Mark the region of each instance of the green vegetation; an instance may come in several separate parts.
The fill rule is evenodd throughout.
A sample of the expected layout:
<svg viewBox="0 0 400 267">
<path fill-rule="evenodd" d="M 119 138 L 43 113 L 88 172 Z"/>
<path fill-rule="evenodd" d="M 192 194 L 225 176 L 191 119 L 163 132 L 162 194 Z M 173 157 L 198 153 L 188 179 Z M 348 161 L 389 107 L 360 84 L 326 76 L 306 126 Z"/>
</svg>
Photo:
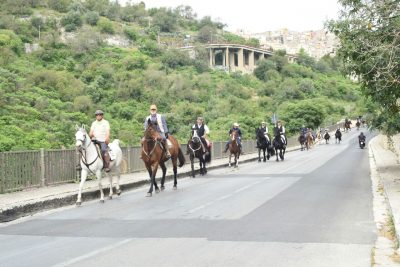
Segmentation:
<svg viewBox="0 0 400 267">
<path fill-rule="evenodd" d="M 349 76 L 357 77 L 360 82 L 363 95 L 368 99 L 368 110 L 369 114 L 372 118 L 372 125 L 378 129 L 384 131 L 387 135 L 392 135 L 400 132 L 400 66 L 399 68 L 400 52 L 399 48 L 400 40 L 399 36 L 400 18 L 399 0 L 393 0 L 357 1 L 339 0 L 343 7 L 340 19 L 336 21 L 331 21 L 328 25 L 329 29 L 339 38 L 341 45 L 337 53 L 344 62 L 344 69 Z"/>
<path fill-rule="evenodd" d="M 243 44 L 257 46 L 256 40 L 247 41 L 223 31 L 224 25 L 207 18 L 197 19 L 190 7 L 181 6 L 175 9 L 146 9 L 143 3 L 121 7 L 118 3 L 105 0 L 87 0 L 83 2 L 68 0 L 57 1 L 49 0 L 8 0 L 0 2 L 0 151 L 28 149 L 70 147 L 74 145 L 74 127 L 83 123 L 89 125 L 95 119 L 93 114 L 96 109 L 103 109 L 112 129 L 112 138 L 120 138 L 124 144 L 138 145 L 143 133 L 143 120 L 149 113 L 149 104 L 156 103 L 160 113 L 166 115 L 169 128 L 181 142 L 186 142 L 192 125 L 197 116 L 203 116 L 211 130 L 211 140 L 225 140 L 233 122 L 239 122 L 246 138 L 254 138 L 254 131 L 261 121 L 271 121 L 272 114 L 276 113 L 285 123 L 290 133 L 295 133 L 303 122 L 313 128 L 330 124 L 346 116 L 357 116 L 364 110 L 356 85 L 339 74 L 340 64 L 333 58 L 325 57 L 317 61 L 301 51 L 298 64 L 288 64 L 284 51 L 275 51 L 275 55 L 260 64 L 253 75 L 230 73 L 208 69 L 207 52 L 198 45 L 195 59 L 178 49 L 163 45 L 162 32 L 177 39 L 187 35 L 194 36 L 195 45 L 208 42 L 210 37 L 225 41 L 230 40 Z M 25 52 L 24 43 L 40 45 L 38 49 L 30 53 Z M 111 39 L 121 43 L 115 46 L 108 45 Z"/>
</svg>

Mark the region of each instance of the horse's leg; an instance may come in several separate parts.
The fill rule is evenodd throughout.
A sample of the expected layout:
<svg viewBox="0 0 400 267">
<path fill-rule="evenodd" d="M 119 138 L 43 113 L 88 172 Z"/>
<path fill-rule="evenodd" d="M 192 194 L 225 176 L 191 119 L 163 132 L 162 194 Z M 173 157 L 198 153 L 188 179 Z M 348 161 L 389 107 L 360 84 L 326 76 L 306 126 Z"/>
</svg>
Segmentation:
<svg viewBox="0 0 400 267">
<path fill-rule="evenodd" d="M 177 188 L 177 159 L 176 157 L 172 159 L 173 168 L 174 178 L 174 183 L 173 190 L 176 190 Z"/>
<path fill-rule="evenodd" d="M 151 173 L 150 182 L 150 186 L 149 190 L 147 194 L 148 197 L 150 197 L 152 196 L 153 188 L 153 184 L 156 185 L 156 183 L 155 178 L 158 166 L 158 164 L 157 162 L 152 165 L 148 167 L 152 169 L 150 171 L 148 168 L 149 173 Z"/>
<path fill-rule="evenodd" d="M 276 161 L 280 162 L 279 161 L 279 155 L 278 148 L 276 148 L 275 151 L 276 157 Z"/>
<path fill-rule="evenodd" d="M 263 148 L 263 162 L 266 162 L 266 148 Z"/>
<path fill-rule="evenodd" d="M 115 172 L 117 180 L 116 181 L 116 192 L 119 197 L 121 195 L 120 182 L 120 166 L 116 166 L 116 170 Z"/>
<path fill-rule="evenodd" d="M 192 173 L 192 177 L 195 178 L 194 163 L 194 156 L 191 152 L 190 156 L 191 166 Z"/>
<path fill-rule="evenodd" d="M 229 158 L 229 167 L 231 167 L 231 157 L 232 155 L 230 151 Z"/>
<path fill-rule="evenodd" d="M 82 169 L 81 174 L 81 180 L 79 186 L 78 195 L 76 203 L 77 206 L 80 206 L 81 204 L 81 197 L 83 186 L 86 180 L 88 173 L 86 169 Z"/>
<path fill-rule="evenodd" d="M 97 170 L 96 172 L 96 176 L 98 180 L 98 182 L 100 193 L 100 202 L 103 203 L 104 203 L 104 194 L 102 186 L 102 179 L 101 170 Z"/>
<path fill-rule="evenodd" d="M 164 184 L 165 182 L 166 169 L 165 162 L 161 162 L 160 165 L 161 168 L 163 173 L 161 181 L 161 190 L 164 190 L 165 188 Z M 157 183 L 156 185 L 156 190 L 158 190 L 159 191 L 157 187 Z"/>
<path fill-rule="evenodd" d="M 261 155 L 260 157 L 261 153 L 261 148 L 258 148 L 258 162 L 261 162 Z"/>
<path fill-rule="evenodd" d="M 113 176 L 111 172 L 108 172 L 107 175 L 109 179 L 110 186 L 109 191 L 109 199 L 112 199 L 113 193 L 113 187 L 112 178 Z"/>
</svg>

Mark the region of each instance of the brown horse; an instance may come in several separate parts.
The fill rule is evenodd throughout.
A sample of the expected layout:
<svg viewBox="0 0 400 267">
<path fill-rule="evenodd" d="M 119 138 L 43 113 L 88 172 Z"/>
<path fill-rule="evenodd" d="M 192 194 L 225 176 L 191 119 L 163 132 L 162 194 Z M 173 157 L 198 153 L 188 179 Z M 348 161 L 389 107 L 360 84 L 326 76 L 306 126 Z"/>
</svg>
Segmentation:
<svg viewBox="0 0 400 267">
<path fill-rule="evenodd" d="M 156 129 L 156 123 L 152 123 L 149 119 L 148 122 L 142 147 L 141 156 L 144 162 L 149 174 L 150 178 L 150 188 L 147 194 L 148 198 L 152 196 L 153 186 L 154 185 L 156 193 L 160 192 L 155 178 L 159 164 L 161 166 L 163 174 L 161 181 L 161 190 L 164 190 L 164 185 L 166 172 L 166 168 L 165 163 L 168 159 L 164 152 L 164 146 L 162 142 L 162 137 L 160 133 Z M 179 158 L 179 167 L 183 166 L 185 162 L 185 159 L 178 142 L 172 135 L 168 135 L 168 140 L 173 144 L 170 148 L 166 141 L 165 143 L 171 155 L 171 160 L 173 165 L 174 179 L 174 184 L 173 189 L 176 190 L 177 188 L 177 161 Z"/>
<path fill-rule="evenodd" d="M 345 132 L 350 131 L 351 131 L 351 126 L 352 122 L 349 120 L 345 122 L 344 126 Z"/>
<path fill-rule="evenodd" d="M 231 141 L 229 145 L 229 167 L 231 167 L 231 156 L 234 155 L 235 159 L 235 167 L 238 167 L 238 162 L 241 151 L 240 152 L 240 147 L 237 141 L 237 138 L 239 138 L 238 133 L 238 132 L 234 130 L 231 134 Z"/>
<path fill-rule="evenodd" d="M 307 132 L 306 135 L 306 147 L 307 151 L 309 148 L 310 150 L 313 144 L 313 137 L 311 132 Z"/>
</svg>

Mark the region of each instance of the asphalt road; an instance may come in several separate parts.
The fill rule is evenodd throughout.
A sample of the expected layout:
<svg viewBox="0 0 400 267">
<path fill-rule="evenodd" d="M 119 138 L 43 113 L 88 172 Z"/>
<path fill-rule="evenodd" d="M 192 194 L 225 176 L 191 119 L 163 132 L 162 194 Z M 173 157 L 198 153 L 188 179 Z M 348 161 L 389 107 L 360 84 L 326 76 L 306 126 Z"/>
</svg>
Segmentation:
<svg viewBox="0 0 400 267">
<path fill-rule="evenodd" d="M 376 239 L 376 228 L 373 219 L 371 182 L 369 174 L 368 149 L 358 149 L 356 137 L 359 132 L 354 130 L 344 134 L 342 144 L 336 144 L 332 139 L 329 145 L 322 144 L 308 151 L 297 151 L 288 153 L 284 162 L 269 161 L 243 164 L 237 168 L 212 170 L 204 177 L 182 179 L 178 181 L 178 190 L 173 191 L 171 182 L 166 185 L 166 190 L 149 198 L 145 197 L 148 187 L 126 192 L 120 197 L 101 204 L 97 201 L 85 202 L 83 206 L 63 208 L 6 224 L 0 226 L 0 266 L 201 266 L 370 266 L 371 250 Z"/>
</svg>

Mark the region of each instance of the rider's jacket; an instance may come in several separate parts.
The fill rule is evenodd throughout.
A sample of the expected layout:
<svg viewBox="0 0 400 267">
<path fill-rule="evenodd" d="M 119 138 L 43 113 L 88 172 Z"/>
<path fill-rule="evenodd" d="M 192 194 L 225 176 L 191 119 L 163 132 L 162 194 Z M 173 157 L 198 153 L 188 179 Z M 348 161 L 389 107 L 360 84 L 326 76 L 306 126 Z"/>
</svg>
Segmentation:
<svg viewBox="0 0 400 267">
<path fill-rule="evenodd" d="M 208 126 L 203 124 L 199 125 L 198 124 L 194 124 L 192 127 L 193 130 L 197 130 L 197 135 L 200 137 L 204 137 L 205 134 L 209 134 L 209 130 Z"/>
<path fill-rule="evenodd" d="M 285 134 L 285 130 L 284 126 L 279 126 L 281 127 L 275 126 L 274 129 L 274 134 L 277 135 L 283 135 Z"/>
<path fill-rule="evenodd" d="M 366 138 L 365 135 L 359 135 L 358 137 L 359 141 L 364 141 L 364 143 Z"/>
<path fill-rule="evenodd" d="M 239 137 L 243 136 L 242 135 L 241 130 L 238 128 L 233 128 L 229 130 L 229 135 L 231 135 L 233 131 L 237 131 Z"/>
</svg>

